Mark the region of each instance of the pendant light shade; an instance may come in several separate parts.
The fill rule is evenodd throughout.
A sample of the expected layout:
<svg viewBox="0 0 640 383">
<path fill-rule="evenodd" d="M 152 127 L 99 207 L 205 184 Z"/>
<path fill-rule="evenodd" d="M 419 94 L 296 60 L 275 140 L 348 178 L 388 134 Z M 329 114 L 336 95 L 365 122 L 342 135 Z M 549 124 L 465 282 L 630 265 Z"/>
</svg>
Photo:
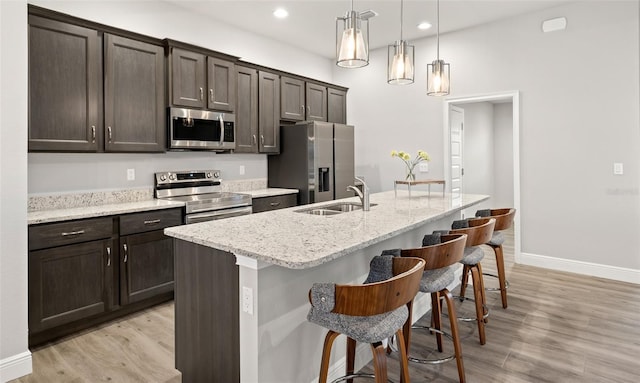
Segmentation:
<svg viewBox="0 0 640 383">
<path fill-rule="evenodd" d="M 414 46 L 410 45 L 402 39 L 403 19 L 403 0 L 401 0 L 400 35 L 400 40 L 397 40 L 394 45 L 388 45 L 388 74 L 387 81 L 389 84 L 400 85 L 410 84 L 414 82 Z"/>
<path fill-rule="evenodd" d="M 428 75 L 427 76 L 427 95 L 434 96 L 444 96 L 450 94 L 450 65 L 444 61 L 440 59 L 439 54 L 439 0 L 437 0 L 437 59 L 427 66 Z"/>
<path fill-rule="evenodd" d="M 352 9 L 343 17 L 336 18 L 336 64 L 341 67 L 350 68 L 357 68 L 365 66 L 369 64 L 369 23 L 367 18 L 363 18 L 359 13 L 353 10 L 353 0 L 352 3 Z"/>
</svg>

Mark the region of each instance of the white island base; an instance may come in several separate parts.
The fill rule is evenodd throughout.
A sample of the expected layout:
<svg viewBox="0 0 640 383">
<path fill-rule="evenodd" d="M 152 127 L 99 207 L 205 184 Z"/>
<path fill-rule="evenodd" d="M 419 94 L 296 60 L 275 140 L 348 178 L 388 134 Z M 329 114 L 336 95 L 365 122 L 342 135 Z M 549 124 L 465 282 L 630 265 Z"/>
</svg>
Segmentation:
<svg viewBox="0 0 640 383">
<path fill-rule="evenodd" d="M 309 309 L 308 292 L 314 282 L 362 283 L 368 273 L 371 258 L 386 249 L 419 247 L 424 235 L 438 229 L 448 229 L 454 219 L 460 219 L 460 210 L 486 200 L 488 196 L 466 195 L 460 201 L 450 201 L 447 196 L 430 197 L 414 193 L 413 198 L 393 197 L 393 191 L 371 195 L 371 202 L 377 204 L 369 212 L 355 211 L 328 217 L 297 213 L 302 207 L 167 229 L 166 233 L 176 238 L 176 368 L 181 371 L 184 382 L 232 382 L 255 383 L 275 382 L 308 383 L 317 381 L 324 338 L 327 330 L 306 321 L 306 316 Z M 345 337 L 340 337 L 333 346 L 330 379 L 344 374 L 345 356 Z M 416 299 L 413 319 L 417 320 L 430 309 L 430 297 L 420 294 Z M 359 345 L 356 354 L 356 370 L 372 359 L 368 345 Z"/>
</svg>

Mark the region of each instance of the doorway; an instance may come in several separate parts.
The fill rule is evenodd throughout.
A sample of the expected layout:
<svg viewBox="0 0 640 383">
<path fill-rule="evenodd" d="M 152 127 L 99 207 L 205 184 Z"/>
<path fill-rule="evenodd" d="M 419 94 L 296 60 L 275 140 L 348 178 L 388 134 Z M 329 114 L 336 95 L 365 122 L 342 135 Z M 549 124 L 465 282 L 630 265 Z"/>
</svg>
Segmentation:
<svg viewBox="0 0 640 383">
<path fill-rule="evenodd" d="M 474 194 L 490 194 L 492 198 L 487 203 L 487 208 L 515 207 L 518 212 L 514 220 L 514 256 L 516 264 L 520 262 L 521 252 L 520 193 L 519 114 L 519 91 L 506 92 L 469 96 L 445 98 L 443 103 L 444 175 L 448 192 L 453 196 L 455 186 L 459 185 L 462 193 L 474 193 L 473 188 L 480 189 Z M 481 109 L 487 105 L 499 105 L 501 110 L 505 110 L 510 104 L 511 126 L 507 123 L 506 129 L 510 128 L 511 138 L 506 144 L 503 140 L 499 142 L 505 136 L 500 134 L 492 134 L 489 142 L 479 140 L 470 138 L 478 132 L 468 133 L 472 126 L 465 125 L 464 118 L 472 116 L 472 113 L 465 113 L 465 106 L 468 111 Z M 482 177 L 493 177 L 493 171 L 484 171 L 480 168 L 487 165 L 481 161 L 477 161 L 480 155 L 488 150 L 486 145 L 490 145 L 493 157 L 493 144 L 497 147 L 509 147 L 511 154 L 505 157 L 505 150 L 497 150 L 490 163 L 496 162 L 501 168 L 500 173 L 508 168 L 507 183 L 501 182 L 495 190 L 488 192 L 480 186 L 483 182 Z M 462 137 L 457 137 L 456 127 L 461 116 L 463 120 L 461 127 L 463 131 Z M 460 175 L 462 179 L 456 180 L 457 174 L 453 167 L 461 161 Z M 464 170 L 464 166 L 475 167 L 473 176 Z M 505 203 L 501 201 L 512 201 L 513 206 L 498 206 L 494 203 Z M 457 140 L 465 144 L 459 146 L 461 152 L 457 153 Z M 505 198 L 506 194 L 512 198 Z"/>
</svg>

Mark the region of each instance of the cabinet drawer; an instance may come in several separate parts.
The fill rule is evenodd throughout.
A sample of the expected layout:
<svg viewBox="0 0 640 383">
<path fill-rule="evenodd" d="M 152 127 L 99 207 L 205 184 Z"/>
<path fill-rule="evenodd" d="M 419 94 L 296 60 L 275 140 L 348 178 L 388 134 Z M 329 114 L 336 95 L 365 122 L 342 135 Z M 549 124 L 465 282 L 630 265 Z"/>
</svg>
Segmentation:
<svg viewBox="0 0 640 383">
<path fill-rule="evenodd" d="M 296 206 L 297 202 L 297 194 L 288 194 L 286 195 L 281 195 L 277 196 L 256 198 L 252 199 L 252 207 L 253 213 L 256 213 L 273 210 L 286 208 Z"/>
<path fill-rule="evenodd" d="M 112 236 L 114 232 L 113 227 L 113 218 L 109 217 L 104 217 L 100 218 L 95 218 L 64 222 L 29 226 L 28 232 L 29 238 L 28 237 L 29 250 L 48 248 L 100 239 L 108 238 Z"/>
<path fill-rule="evenodd" d="M 176 208 L 178 209 L 170 209 L 156 210 L 145 212 L 128 214 L 120 216 L 120 235 L 125 235 L 162 229 L 168 227 L 182 225 L 182 209 Z"/>
</svg>

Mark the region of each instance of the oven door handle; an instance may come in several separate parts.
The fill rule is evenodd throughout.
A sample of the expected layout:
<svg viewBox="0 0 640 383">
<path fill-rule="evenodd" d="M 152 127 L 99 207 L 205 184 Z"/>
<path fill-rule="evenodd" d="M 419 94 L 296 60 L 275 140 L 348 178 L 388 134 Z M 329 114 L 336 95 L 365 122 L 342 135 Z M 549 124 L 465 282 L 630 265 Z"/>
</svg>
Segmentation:
<svg viewBox="0 0 640 383">
<path fill-rule="evenodd" d="M 186 216 L 186 224 L 221 219 L 250 214 L 252 213 L 252 206 L 245 206 L 245 207 L 229 209 L 216 210 L 205 213 L 195 214 L 190 214 Z"/>
<path fill-rule="evenodd" d="M 210 205 L 208 206 L 204 205 L 206 206 L 200 208 L 196 206 L 191 207 L 187 205 L 187 214 L 204 212 L 208 212 L 212 211 Z M 224 205 L 224 209 L 218 209 L 221 210 L 228 210 L 234 208 L 244 208 L 249 207 L 250 209 L 252 205 L 248 205 L 245 201 L 243 203 L 225 206 Z"/>
<path fill-rule="evenodd" d="M 220 138 L 219 145 L 222 146 L 224 141 L 224 124 L 223 113 L 219 114 L 218 118 L 220 122 Z"/>
</svg>

